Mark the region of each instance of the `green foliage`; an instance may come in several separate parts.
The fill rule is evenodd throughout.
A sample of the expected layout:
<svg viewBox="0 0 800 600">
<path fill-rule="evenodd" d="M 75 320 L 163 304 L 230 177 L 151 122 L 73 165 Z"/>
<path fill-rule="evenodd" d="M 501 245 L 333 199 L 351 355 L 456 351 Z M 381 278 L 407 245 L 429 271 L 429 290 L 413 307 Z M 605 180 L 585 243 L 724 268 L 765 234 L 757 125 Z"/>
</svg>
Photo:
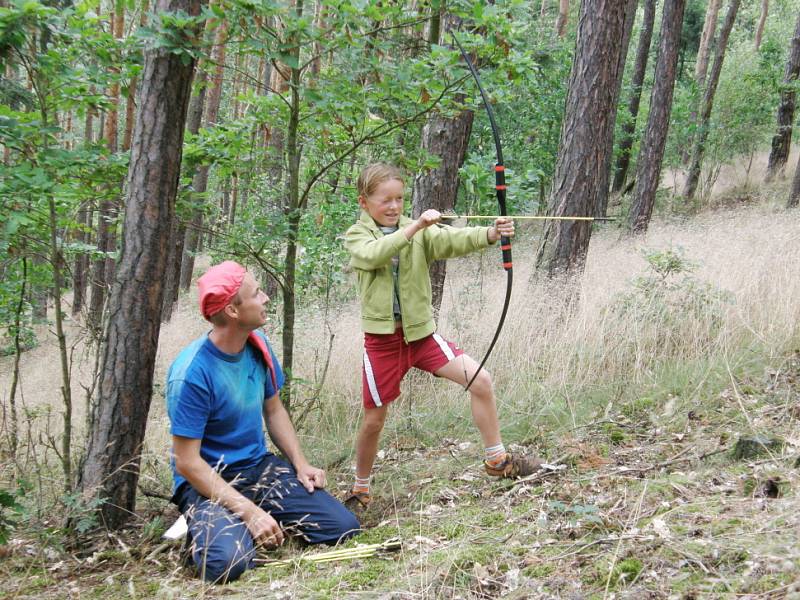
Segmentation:
<svg viewBox="0 0 800 600">
<path fill-rule="evenodd" d="M 644 251 L 644 257 L 650 268 L 650 272 L 633 280 L 632 285 L 633 291 L 621 297 L 619 305 L 621 310 L 636 310 L 645 319 L 652 324 L 659 324 L 668 330 L 670 326 L 692 316 L 702 319 L 710 316 L 714 319 L 714 307 L 721 303 L 727 303 L 732 300 L 729 294 L 690 276 L 697 265 L 686 257 L 681 247 L 659 251 Z"/>
<path fill-rule="evenodd" d="M 636 580 L 641 572 L 644 566 L 641 560 L 634 558 L 626 558 L 615 565 L 611 575 L 611 581 L 616 585 L 624 585 L 629 584 Z"/>
<path fill-rule="evenodd" d="M 565 517 L 574 527 L 580 521 L 597 525 L 603 525 L 603 520 L 599 513 L 598 507 L 594 505 L 568 504 L 558 500 L 553 500 L 548 502 L 548 508 L 552 511 Z"/>
<path fill-rule="evenodd" d="M 76 533 L 81 534 L 85 533 L 97 527 L 99 523 L 99 509 L 104 504 L 105 500 L 101 498 L 94 498 L 88 501 L 83 498 L 82 494 L 78 491 L 66 495 L 61 498 L 65 509 L 65 519 Z"/>
<path fill-rule="evenodd" d="M 23 513 L 23 508 L 20 501 L 24 493 L 23 488 L 18 488 L 16 492 L 12 493 L 6 490 L 0 489 L 0 546 L 7 544 L 9 540 L 11 532 L 17 524 L 19 516 Z"/>
<path fill-rule="evenodd" d="M 191 16 L 182 11 L 175 12 L 158 12 L 154 14 L 155 20 L 151 26 L 140 28 L 139 35 L 151 48 L 162 49 L 178 56 L 183 64 L 187 65 L 193 60 L 200 57 L 199 39 L 197 34 L 205 23 L 206 15 Z"/>
</svg>

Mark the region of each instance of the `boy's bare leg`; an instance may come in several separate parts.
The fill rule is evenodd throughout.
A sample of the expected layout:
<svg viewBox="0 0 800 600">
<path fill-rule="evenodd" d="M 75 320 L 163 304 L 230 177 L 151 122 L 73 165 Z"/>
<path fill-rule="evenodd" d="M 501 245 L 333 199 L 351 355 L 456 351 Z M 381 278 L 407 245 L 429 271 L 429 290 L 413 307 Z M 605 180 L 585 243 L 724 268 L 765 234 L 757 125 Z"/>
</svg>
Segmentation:
<svg viewBox="0 0 800 600">
<path fill-rule="evenodd" d="M 356 447 L 356 475 L 360 478 L 369 478 L 371 473 L 377 452 L 380 435 L 384 425 L 387 413 L 388 405 L 384 405 L 380 407 L 365 409 L 361 426 L 358 433 Z"/>
<path fill-rule="evenodd" d="M 480 374 L 476 377 L 469 390 L 471 398 L 471 409 L 473 420 L 481 435 L 484 447 L 488 448 L 500 444 L 501 439 L 495 399 L 491 377 L 485 369 L 481 369 Z M 443 367 L 436 371 L 435 375 L 446 378 L 465 387 L 478 368 L 478 362 L 465 354 L 455 358 Z"/>
</svg>

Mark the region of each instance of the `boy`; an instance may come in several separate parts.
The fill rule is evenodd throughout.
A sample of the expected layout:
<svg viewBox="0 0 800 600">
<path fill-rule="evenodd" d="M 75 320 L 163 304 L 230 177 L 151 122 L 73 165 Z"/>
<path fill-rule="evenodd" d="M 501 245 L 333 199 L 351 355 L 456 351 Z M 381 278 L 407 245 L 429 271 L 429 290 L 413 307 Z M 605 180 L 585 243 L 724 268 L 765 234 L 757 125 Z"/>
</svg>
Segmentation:
<svg viewBox="0 0 800 600">
<path fill-rule="evenodd" d="M 356 479 L 346 502 L 348 506 L 365 508 L 370 502 L 370 477 L 389 404 L 400 395 L 400 381 L 412 366 L 466 386 L 477 370 L 479 364 L 456 346 L 435 333 L 429 265 L 434 260 L 460 256 L 493 244 L 503 236 L 513 237 L 514 225 L 510 218 L 498 218 L 493 227 L 439 228 L 441 214 L 434 209 L 425 210 L 415 222 L 403 215 L 404 183 L 399 169 L 385 164 L 373 164 L 362 171 L 358 180 L 358 201 L 362 210 L 358 222 L 349 228 L 345 236 L 345 246 L 352 257 L 350 263 L 357 273 L 360 291 L 362 325 L 365 335 L 365 350 L 363 360 L 363 397 L 365 413 L 358 435 L 356 450 Z M 534 473 L 541 461 L 514 456 L 507 453 L 501 439 L 491 376 L 483 368 L 470 387 L 472 417 L 485 447 L 484 468 L 492 476 L 512 478 Z"/>
</svg>

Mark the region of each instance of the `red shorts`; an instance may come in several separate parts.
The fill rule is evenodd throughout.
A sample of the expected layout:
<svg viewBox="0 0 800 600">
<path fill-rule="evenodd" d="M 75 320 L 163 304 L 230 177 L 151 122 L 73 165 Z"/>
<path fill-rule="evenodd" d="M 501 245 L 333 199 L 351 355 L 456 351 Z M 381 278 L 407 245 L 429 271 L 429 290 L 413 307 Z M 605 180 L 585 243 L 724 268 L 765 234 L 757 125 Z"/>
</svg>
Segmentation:
<svg viewBox="0 0 800 600">
<path fill-rule="evenodd" d="M 413 367 L 433 373 L 464 352 L 454 344 L 444 339 L 436 333 L 410 343 L 405 343 L 402 328 L 398 328 L 393 334 L 377 334 L 365 333 L 365 348 L 362 368 L 364 408 L 376 408 L 392 402 L 400 395 L 400 383 L 405 374 Z"/>
</svg>

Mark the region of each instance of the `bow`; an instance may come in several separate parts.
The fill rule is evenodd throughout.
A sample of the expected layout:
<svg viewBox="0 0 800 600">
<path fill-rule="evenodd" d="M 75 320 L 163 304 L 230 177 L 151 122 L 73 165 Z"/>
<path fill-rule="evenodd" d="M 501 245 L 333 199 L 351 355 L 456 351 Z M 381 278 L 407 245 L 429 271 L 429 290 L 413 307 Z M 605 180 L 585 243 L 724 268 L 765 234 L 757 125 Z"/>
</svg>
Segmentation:
<svg viewBox="0 0 800 600">
<path fill-rule="evenodd" d="M 488 116 L 493 134 L 496 151 L 495 177 L 496 181 L 495 189 L 499 208 L 500 216 L 507 216 L 506 209 L 506 199 L 505 170 L 499 133 L 492 109 L 487 96 L 482 86 L 476 69 L 454 32 L 450 32 L 476 83 Z M 502 263 L 507 275 L 507 284 L 505 298 L 499 322 L 493 338 L 475 373 L 465 387 L 465 392 L 469 389 L 489 357 L 500 335 L 509 306 L 513 283 L 513 265 L 510 239 L 505 236 L 501 236 Z"/>
</svg>

